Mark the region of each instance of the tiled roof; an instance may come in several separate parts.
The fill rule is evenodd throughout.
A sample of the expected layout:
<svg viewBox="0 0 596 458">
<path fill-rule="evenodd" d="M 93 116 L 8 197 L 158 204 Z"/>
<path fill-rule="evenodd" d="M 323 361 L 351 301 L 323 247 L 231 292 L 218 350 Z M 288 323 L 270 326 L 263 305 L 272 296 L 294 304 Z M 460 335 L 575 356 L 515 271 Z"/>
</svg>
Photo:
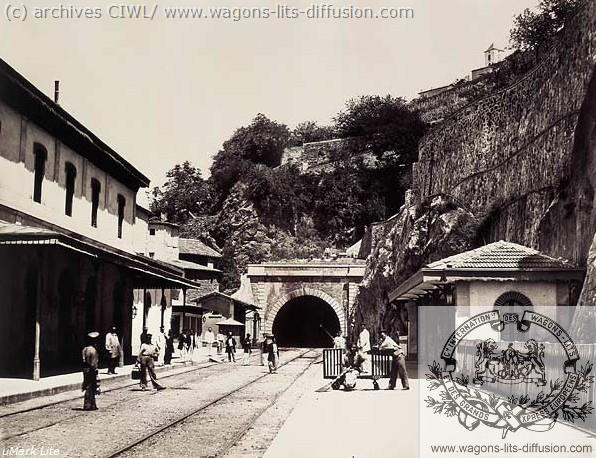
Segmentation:
<svg viewBox="0 0 596 458">
<path fill-rule="evenodd" d="M 165 262 L 178 266 L 186 270 L 191 270 L 211 272 L 221 272 L 220 270 L 188 261 L 177 259 L 170 259 Z"/>
<path fill-rule="evenodd" d="M 547 270 L 552 269 L 558 270 L 575 268 L 567 261 L 550 257 L 536 250 L 510 242 L 500 241 L 479 248 L 449 257 L 443 259 L 427 265 L 426 267 L 434 270 L 455 269 L 543 269 Z"/>
<path fill-rule="evenodd" d="M 217 251 L 197 239 L 179 238 L 179 250 L 180 254 L 191 254 L 204 256 L 216 258 L 221 258 L 221 254 Z"/>
</svg>

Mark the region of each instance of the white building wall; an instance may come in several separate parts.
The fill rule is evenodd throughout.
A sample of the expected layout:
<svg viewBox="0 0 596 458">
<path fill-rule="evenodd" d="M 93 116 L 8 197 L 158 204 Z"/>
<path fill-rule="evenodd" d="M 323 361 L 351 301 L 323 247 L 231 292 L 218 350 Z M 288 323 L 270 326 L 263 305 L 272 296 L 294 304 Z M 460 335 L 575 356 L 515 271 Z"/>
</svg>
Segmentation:
<svg viewBox="0 0 596 458">
<path fill-rule="evenodd" d="M 0 168 L 3 178 L 0 182 L 0 204 L 73 232 L 104 243 L 127 252 L 134 252 L 133 242 L 135 234 L 133 229 L 136 193 L 120 182 L 92 164 L 86 159 L 58 141 L 46 132 L 0 101 Z M 33 149 L 35 143 L 40 143 L 47 151 L 41 203 L 33 202 L 34 176 L 34 158 Z M 72 217 L 65 215 L 65 165 L 68 160 L 77 168 Z M 98 228 L 91 226 L 91 178 L 96 178 L 101 184 L 100 202 L 98 210 Z M 126 201 L 122 240 L 117 237 L 117 194 L 122 194 Z M 21 147 L 24 153 L 24 162 L 19 159 L 22 154 Z"/>
</svg>

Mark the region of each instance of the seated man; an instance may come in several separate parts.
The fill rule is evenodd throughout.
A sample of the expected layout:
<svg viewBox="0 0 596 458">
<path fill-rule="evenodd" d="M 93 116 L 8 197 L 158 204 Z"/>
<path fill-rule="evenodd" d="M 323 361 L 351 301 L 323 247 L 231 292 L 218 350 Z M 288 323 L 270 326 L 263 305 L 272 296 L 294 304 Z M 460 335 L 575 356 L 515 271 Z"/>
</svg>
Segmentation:
<svg viewBox="0 0 596 458">
<path fill-rule="evenodd" d="M 347 368 L 332 384 L 332 389 L 337 390 L 343 386 L 345 391 L 351 391 L 355 389 L 355 388 L 359 373 L 355 368 Z"/>
<path fill-rule="evenodd" d="M 388 336 L 386 332 L 383 329 L 380 333 L 381 338 L 381 342 L 379 346 L 379 350 L 384 353 L 388 353 L 392 355 L 392 360 L 390 376 L 388 389 L 391 390 L 395 389 L 397 376 L 399 374 L 403 390 L 409 390 L 409 382 L 405 362 L 405 355 L 401 346 Z"/>
</svg>

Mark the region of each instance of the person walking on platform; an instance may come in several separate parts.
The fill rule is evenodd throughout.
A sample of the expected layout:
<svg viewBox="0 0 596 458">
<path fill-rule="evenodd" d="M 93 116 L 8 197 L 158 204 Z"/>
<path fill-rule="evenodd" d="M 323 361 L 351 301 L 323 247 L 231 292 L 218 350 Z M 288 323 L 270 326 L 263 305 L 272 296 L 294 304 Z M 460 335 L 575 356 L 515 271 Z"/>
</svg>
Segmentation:
<svg viewBox="0 0 596 458">
<path fill-rule="evenodd" d="M 152 335 L 146 333 L 145 340 L 140 346 L 138 354 L 138 361 L 141 365 L 140 384 L 142 390 L 145 390 L 147 386 L 147 374 L 148 374 L 153 386 L 153 388 L 159 391 L 165 389 L 165 388 L 158 383 L 154 368 L 154 356 L 156 353 L 156 348 L 151 342 Z"/>
<path fill-rule="evenodd" d="M 225 346 L 228 357 L 229 362 L 236 362 L 235 356 L 236 348 L 236 342 L 233 336 L 231 331 L 230 331 L 225 341 Z"/>
<path fill-rule="evenodd" d="M 269 336 L 265 335 L 263 340 L 260 345 L 261 355 L 261 363 L 262 367 L 267 365 L 268 357 L 268 352 L 267 354 L 268 348 L 268 337 Z"/>
<path fill-rule="evenodd" d="M 279 359 L 279 353 L 274 334 L 267 337 L 265 344 L 265 348 L 267 355 L 269 371 L 271 373 L 276 373 L 278 367 Z"/>
<path fill-rule="evenodd" d="M 242 345 L 244 354 L 243 359 L 243 365 L 249 365 L 250 361 L 250 357 L 252 352 L 252 346 L 251 335 L 249 334 L 248 333 L 244 339 L 242 339 Z"/>
<path fill-rule="evenodd" d="M 164 363 L 166 365 L 171 365 L 172 356 L 173 356 L 175 350 L 174 347 L 174 339 L 172 330 L 170 329 L 166 338 L 165 348 Z"/>
<path fill-rule="evenodd" d="M 390 376 L 388 389 L 391 390 L 395 389 L 397 377 L 399 375 L 402 385 L 402 390 L 409 390 L 409 381 L 405 363 L 405 355 L 401 346 L 397 343 L 383 330 L 380 332 L 381 342 L 378 349 L 384 352 L 390 353 L 392 357 Z"/>
<path fill-rule="evenodd" d="M 192 361 L 192 360 L 194 349 L 195 342 L 194 341 L 194 333 L 192 329 L 188 329 L 187 331 L 186 338 L 186 347 L 187 351 L 186 358 L 186 362 Z"/>
<path fill-rule="evenodd" d="M 358 352 L 354 361 L 359 370 L 366 373 L 371 372 L 370 367 L 370 358 L 369 353 L 371 349 L 370 340 L 370 334 L 366 327 L 365 322 L 360 325 L 361 330 L 357 342 L 357 348 Z"/>
<path fill-rule="evenodd" d="M 121 351 L 121 347 L 117 333 L 117 328 L 114 326 L 112 326 L 111 331 L 106 334 L 105 343 L 105 347 L 108 353 L 109 360 L 108 365 L 108 374 L 116 374 L 115 369 L 119 364 L 120 357 Z"/>
<path fill-rule="evenodd" d="M 212 357 L 213 348 L 213 344 L 215 340 L 215 335 L 213 332 L 211 327 L 209 327 L 205 334 L 204 340 L 208 349 L 208 355 Z"/>
<path fill-rule="evenodd" d="M 82 349 L 83 375 L 82 389 L 85 393 L 84 398 L 84 405 L 83 410 L 88 411 L 93 410 L 97 410 L 96 402 L 95 398 L 98 386 L 98 382 L 97 378 L 99 357 L 96 347 L 97 343 L 96 340 L 99 336 L 99 332 L 92 332 L 87 335 L 88 344 Z"/>
<path fill-rule="evenodd" d="M 164 332 L 164 328 L 165 327 L 161 326 L 158 334 L 156 337 L 156 344 L 158 348 L 158 356 L 157 365 L 162 367 L 165 363 L 166 343 L 167 338 Z"/>
<path fill-rule="evenodd" d="M 178 337 L 178 350 L 180 350 L 180 357 L 183 362 L 186 360 L 186 331 L 184 328 L 181 333 Z"/>
</svg>

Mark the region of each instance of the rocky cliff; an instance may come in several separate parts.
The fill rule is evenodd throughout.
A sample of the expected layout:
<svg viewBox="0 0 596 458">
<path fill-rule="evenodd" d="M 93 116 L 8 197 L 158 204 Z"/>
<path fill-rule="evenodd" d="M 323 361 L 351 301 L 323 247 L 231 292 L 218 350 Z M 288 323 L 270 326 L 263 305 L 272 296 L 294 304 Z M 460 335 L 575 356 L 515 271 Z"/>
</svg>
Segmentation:
<svg viewBox="0 0 596 458">
<path fill-rule="evenodd" d="M 596 252 L 594 202 L 594 161 L 596 149 L 596 4 L 591 0 L 560 34 L 551 49 L 542 55 L 540 63 L 515 83 L 462 108 L 437 125 L 423 138 L 413 173 L 413 203 L 390 221 L 370 229 L 362 246 L 369 248 L 368 272 L 359 296 L 359 312 L 374 322 L 399 328 L 399 320 L 382 321 L 391 312 L 383 298 L 388 289 L 406 279 L 415 269 L 428 262 L 476 245 L 503 239 L 533 247 L 551 255 L 564 257 L 581 266 L 588 265 L 588 273 L 580 301 L 586 305 L 596 305 Z M 437 195 L 454 208 L 441 212 L 433 204 Z"/>
</svg>

